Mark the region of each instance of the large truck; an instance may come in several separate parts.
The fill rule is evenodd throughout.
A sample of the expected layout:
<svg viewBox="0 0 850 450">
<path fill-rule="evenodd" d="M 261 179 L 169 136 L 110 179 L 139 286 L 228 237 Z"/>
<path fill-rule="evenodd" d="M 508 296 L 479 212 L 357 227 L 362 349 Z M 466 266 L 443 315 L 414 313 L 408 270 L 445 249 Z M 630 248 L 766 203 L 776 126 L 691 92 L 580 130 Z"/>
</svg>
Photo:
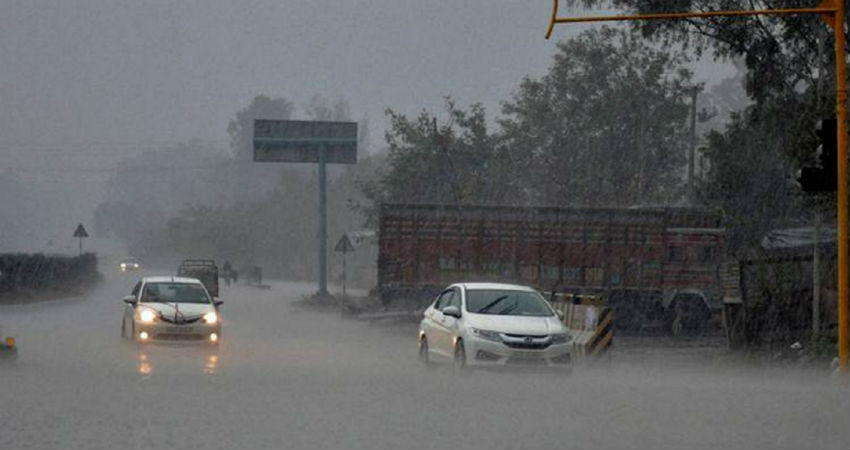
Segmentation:
<svg viewBox="0 0 850 450">
<path fill-rule="evenodd" d="M 219 297 L 219 275 L 217 267 L 214 260 L 208 259 L 186 259 L 181 262 L 176 275 L 184 277 L 195 278 L 201 281 L 211 296 L 215 297 Z"/>
<path fill-rule="evenodd" d="M 460 281 L 490 281 L 513 282 L 535 286 L 542 291 L 601 296 L 614 310 L 617 329 L 641 331 L 669 329 L 675 332 L 702 328 L 713 322 L 719 323 L 722 309 L 722 287 L 720 277 L 720 264 L 723 259 L 724 237 L 721 212 L 712 209 L 682 207 L 586 208 L 525 207 L 382 204 L 379 213 L 378 293 L 385 304 L 402 302 L 412 309 L 424 305 L 447 284 Z"/>
</svg>

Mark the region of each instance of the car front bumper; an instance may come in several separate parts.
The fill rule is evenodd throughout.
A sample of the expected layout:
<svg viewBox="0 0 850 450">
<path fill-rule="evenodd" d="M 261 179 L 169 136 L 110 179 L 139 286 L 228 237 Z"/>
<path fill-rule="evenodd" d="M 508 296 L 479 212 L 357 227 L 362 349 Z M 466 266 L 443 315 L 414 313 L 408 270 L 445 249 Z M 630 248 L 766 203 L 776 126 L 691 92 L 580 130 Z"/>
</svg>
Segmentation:
<svg viewBox="0 0 850 450">
<path fill-rule="evenodd" d="M 207 324 L 201 321 L 188 324 L 178 324 L 160 321 L 152 323 L 144 323 L 137 321 L 135 323 L 135 334 L 134 339 L 138 342 L 194 342 L 216 344 L 221 340 L 221 323 Z"/>
<path fill-rule="evenodd" d="M 571 365 L 572 344 L 568 342 L 563 344 L 554 344 L 542 349 L 535 349 L 513 348 L 503 343 L 473 337 L 466 340 L 467 364 L 477 366 L 519 366 L 542 367 L 563 367 Z"/>
</svg>

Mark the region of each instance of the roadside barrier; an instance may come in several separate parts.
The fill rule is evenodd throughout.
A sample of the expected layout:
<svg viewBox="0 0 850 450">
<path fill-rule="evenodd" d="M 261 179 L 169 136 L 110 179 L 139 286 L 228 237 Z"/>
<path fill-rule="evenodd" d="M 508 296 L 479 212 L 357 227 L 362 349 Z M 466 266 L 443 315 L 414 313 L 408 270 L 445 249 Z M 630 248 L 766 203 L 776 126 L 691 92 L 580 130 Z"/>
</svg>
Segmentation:
<svg viewBox="0 0 850 450">
<path fill-rule="evenodd" d="M 0 343 L 0 359 L 15 359 L 17 356 L 17 347 L 14 338 L 10 337 L 6 337 L 4 341 Z"/>
<path fill-rule="evenodd" d="M 607 354 L 613 344 L 614 317 L 612 309 L 603 305 L 601 299 L 597 296 L 565 294 L 557 293 L 549 296 L 554 307 L 562 314 L 563 322 L 571 332 L 573 346 L 573 358 L 580 359 L 597 358 Z"/>
</svg>

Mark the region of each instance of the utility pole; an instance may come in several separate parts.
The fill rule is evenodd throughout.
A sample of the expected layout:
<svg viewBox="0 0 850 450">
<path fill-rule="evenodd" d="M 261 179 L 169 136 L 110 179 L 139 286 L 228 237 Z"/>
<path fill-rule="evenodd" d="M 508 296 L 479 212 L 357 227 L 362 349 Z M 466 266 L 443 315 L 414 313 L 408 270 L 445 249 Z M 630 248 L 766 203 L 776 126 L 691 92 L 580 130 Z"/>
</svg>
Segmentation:
<svg viewBox="0 0 850 450">
<path fill-rule="evenodd" d="M 695 168 L 696 132 L 697 97 L 702 88 L 698 86 L 691 87 L 691 107 L 690 130 L 690 142 L 688 168 L 688 185 L 687 194 L 689 203 L 692 204 L 696 201 L 694 176 Z"/>
<path fill-rule="evenodd" d="M 817 338 L 819 333 L 821 292 L 820 271 L 820 259 L 821 225 L 822 220 L 817 200 L 821 197 L 817 195 L 815 196 L 814 217 L 814 235 L 812 269 L 812 303 L 811 307 L 812 317 L 812 338 L 813 342 Z M 826 71 L 823 66 L 824 43 L 825 39 L 824 33 L 819 33 L 818 40 L 817 68 L 818 76 L 816 87 L 816 110 L 820 115 L 823 80 Z"/>
<path fill-rule="evenodd" d="M 319 194 L 318 203 L 319 224 L 318 233 L 319 248 L 318 252 L 319 270 L 319 278 L 318 295 L 322 297 L 328 295 L 327 286 L 327 267 L 326 263 L 327 247 L 327 230 L 326 185 L 326 164 L 327 156 L 326 148 L 323 144 L 319 150 L 318 173 Z"/>
</svg>

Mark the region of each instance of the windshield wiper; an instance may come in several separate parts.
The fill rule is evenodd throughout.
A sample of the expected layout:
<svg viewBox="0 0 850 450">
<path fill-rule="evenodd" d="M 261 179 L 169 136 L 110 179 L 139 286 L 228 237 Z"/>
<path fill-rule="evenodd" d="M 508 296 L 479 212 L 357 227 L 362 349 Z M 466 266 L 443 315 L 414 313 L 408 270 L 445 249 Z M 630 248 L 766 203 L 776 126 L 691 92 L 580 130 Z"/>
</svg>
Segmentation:
<svg viewBox="0 0 850 450">
<path fill-rule="evenodd" d="M 483 307 L 477 310 L 476 313 L 484 313 L 491 308 L 509 296 L 505 295 L 497 298 L 489 303 Z"/>
</svg>

